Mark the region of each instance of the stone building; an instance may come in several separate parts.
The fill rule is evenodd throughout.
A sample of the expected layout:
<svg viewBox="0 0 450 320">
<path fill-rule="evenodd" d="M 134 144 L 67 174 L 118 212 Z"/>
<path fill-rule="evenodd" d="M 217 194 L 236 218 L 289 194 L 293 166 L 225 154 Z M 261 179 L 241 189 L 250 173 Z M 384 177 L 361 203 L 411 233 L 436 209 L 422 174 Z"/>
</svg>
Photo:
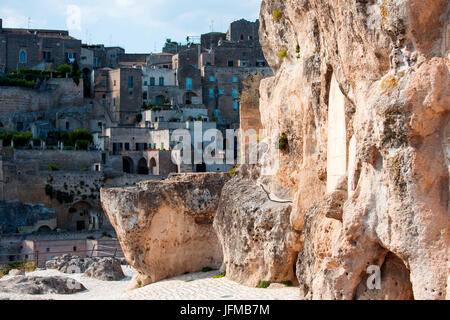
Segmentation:
<svg viewBox="0 0 450 320">
<path fill-rule="evenodd" d="M 63 64 L 70 63 L 79 59 L 81 52 L 81 41 L 74 38 L 69 35 L 68 31 L 58 30 L 25 29 L 5 28 L 2 27 L 2 19 L 0 19 L 0 73 L 7 73 L 21 68 L 48 69 L 53 69 Z"/>
<path fill-rule="evenodd" d="M 119 66 L 122 67 L 134 68 L 138 68 L 142 69 L 142 68 L 147 66 L 151 55 L 149 54 L 119 54 L 118 58 Z"/>
<path fill-rule="evenodd" d="M 172 64 L 173 54 L 169 53 L 166 53 L 162 52 L 164 53 L 152 54 L 150 55 L 148 59 L 147 67 L 154 68 L 159 68 L 172 69 Z"/>
<path fill-rule="evenodd" d="M 268 77 L 273 75 L 272 69 L 265 67 L 243 67 L 235 68 L 211 66 L 205 66 L 201 68 L 203 83 L 203 103 L 208 110 L 210 115 L 228 122 L 231 124 L 238 124 L 240 112 L 240 98 L 243 88 L 243 82 L 251 75 L 259 75 L 263 77 Z"/>
<path fill-rule="evenodd" d="M 166 104 L 170 101 L 169 99 L 174 96 L 177 95 L 175 91 L 178 89 L 175 72 L 170 69 L 162 67 L 152 67 L 143 68 L 143 100 L 144 104 L 160 104 L 158 105 Z"/>
<path fill-rule="evenodd" d="M 92 65 L 92 69 L 103 68 L 119 68 L 119 55 L 125 54 L 125 50 L 120 47 L 106 47 L 102 44 L 94 45 L 88 45 L 82 44 L 82 56 L 80 60 L 80 64 L 83 64 Z M 89 60 L 89 56 L 92 56 L 92 60 Z M 88 59 L 83 59 L 84 56 Z M 89 51 L 89 53 L 86 52 Z"/>
<path fill-rule="evenodd" d="M 239 101 L 242 90 L 242 82 L 250 75 L 258 74 L 264 77 L 272 76 L 273 72 L 267 65 L 259 40 L 258 32 L 259 21 L 252 22 L 242 19 L 231 24 L 227 33 L 214 32 L 203 34 L 199 45 L 192 44 L 186 48 L 177 52 L 173 57 L 173 68 L 176 74 L 176 79 L 179 89 L 184 91 L 182 104 L 203 104 L 208 110 L 208 116 L 216 118 L 222 125 L 237 127 L 239 122 Z M 168 91 L 169 95 L 176 93 Z"/>
</svg>

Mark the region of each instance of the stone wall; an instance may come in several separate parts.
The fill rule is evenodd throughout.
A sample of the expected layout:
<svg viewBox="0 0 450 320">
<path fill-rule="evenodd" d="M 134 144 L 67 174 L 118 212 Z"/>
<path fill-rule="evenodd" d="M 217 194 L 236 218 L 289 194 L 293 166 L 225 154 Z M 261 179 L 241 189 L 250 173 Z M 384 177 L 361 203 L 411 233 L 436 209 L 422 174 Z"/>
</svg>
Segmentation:
<svg viewBox="0 0 450 320">
<path fill-rule="evenodd" d="M 43 111 L 58 107 L 77 106 L 81 106 L 84 104 L 83 95 L 83 84 L 82 79 L 78 86 L 74 83 L 72 79 L 52 79 L 48 81 L 47 86 L 41 89 L 32 89 L 17 87 L 1 87 L 0 94 L 0 114 L 6 114 L 24 112 L 30 112 Z"/>
</svg>

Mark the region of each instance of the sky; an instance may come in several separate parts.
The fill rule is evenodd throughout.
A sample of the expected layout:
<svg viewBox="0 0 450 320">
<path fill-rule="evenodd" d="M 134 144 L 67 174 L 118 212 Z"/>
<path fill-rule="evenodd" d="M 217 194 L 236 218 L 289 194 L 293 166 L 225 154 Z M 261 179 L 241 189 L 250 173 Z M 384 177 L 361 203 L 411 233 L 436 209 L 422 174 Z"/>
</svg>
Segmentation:
<svg viewBox="0 0 450 320">
<path fill-rule="evenodd" d="M 3 28 L 25 28 L 69 30 L 70 34 L 88 44 L 105 44 L 105 46 L 121 46 L 129 53 L 137 53 L 160 52 L 167 38 L 178 42 L 186 42 L 186 36 L 199 36 L 210 31 L 221 32 L 226 32 L 231 22 L 243 18 L 252 21 L 258 19 L 261 0 L 109 0 L 19 0 L 1 0 L 0 9 L 0 16 L 3 20 Z"/>
</svg>

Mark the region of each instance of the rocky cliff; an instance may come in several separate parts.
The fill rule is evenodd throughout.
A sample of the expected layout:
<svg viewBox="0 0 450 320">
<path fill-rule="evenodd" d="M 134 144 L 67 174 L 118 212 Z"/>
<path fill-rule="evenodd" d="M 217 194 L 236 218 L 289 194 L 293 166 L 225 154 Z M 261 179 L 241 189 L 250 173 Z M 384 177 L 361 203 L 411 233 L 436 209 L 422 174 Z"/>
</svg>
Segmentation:
<svg viewBox="0 0 450 320">
<path fill-rule="evenodd" d="M 272 192 L 287 191 L 294 200 L 290 216 L 290 226 L 285 225 L 283 235 L 292 234 L 291 228 L 298 232 L 301 245 L 295 269 L 300 285 L 302 299 L 443 299 L 446 295 L 449 271 L 449 165 L 446 151 L 448 144 L 450 99 L 449 84 L 449 2 L 445 0 L 380 0 L 376 1 L 264 0 L 261 9 L 260 36 L 266 58 L 277 74 L 261 83 L 261 124 L 270 131 L 278 130 L 287 136 L 288 148 L 280 153 L 280 168 L 271 179 Z M 381 287 L 373 290 L 366 285 L 371 265 L 381 269 Z M 233 203 L 233 207 L 241 207 L 241 218 L 248 227 L 254 225 L 246 199 L 241 204 Z M 240 253 L 248 258 L 257 252 L 258 245 L 251 243 Z M 259 273 L 260 280 L 278 280 L 264 273 Z M 227 254 L 230 250 L 224 249 L 224 261 L 232 260 Z M 274 243 L 281 243 L 285 237 L 279 237 Z M 223 216 L 237 214 L 228 210 Z M 224 244 L 231 243 L 227 236 Z"/>
</svg>

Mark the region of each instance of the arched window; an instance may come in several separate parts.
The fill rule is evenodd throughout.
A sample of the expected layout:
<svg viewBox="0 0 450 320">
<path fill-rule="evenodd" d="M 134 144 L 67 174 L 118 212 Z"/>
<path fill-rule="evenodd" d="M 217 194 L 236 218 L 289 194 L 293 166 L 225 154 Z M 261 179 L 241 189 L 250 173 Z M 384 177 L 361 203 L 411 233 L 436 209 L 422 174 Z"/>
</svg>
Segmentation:
<svg viewBox="0 0 450 320">
<path fill-rule="evenodd" d="M 27 61 L 27 55 L 26 51 L 22 49 L 21 51 L 20 49 L 19 58 L 19 62 L 22 63 L 26 63 Z"/>
</svg>

